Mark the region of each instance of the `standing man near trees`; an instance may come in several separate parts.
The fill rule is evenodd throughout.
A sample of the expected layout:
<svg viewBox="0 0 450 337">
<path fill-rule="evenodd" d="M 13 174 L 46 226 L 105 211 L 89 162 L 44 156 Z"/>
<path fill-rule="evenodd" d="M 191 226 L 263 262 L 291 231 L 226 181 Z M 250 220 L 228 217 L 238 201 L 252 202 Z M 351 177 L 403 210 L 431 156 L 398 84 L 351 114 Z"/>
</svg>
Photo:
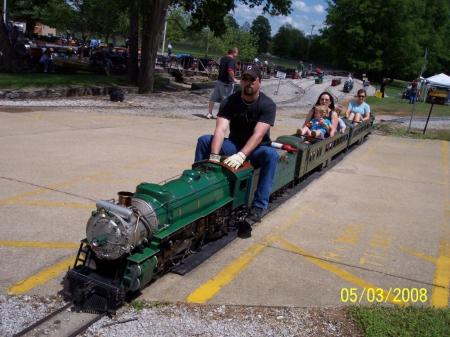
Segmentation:
<svg viewBox="0 0 450 337">
<path fill-rule="evenodd" d="M 304 74 L 304 65 L 302 60 L 300 60 L 298 66 L 299 77 L 302 78 Z"/>
<path fill-rule="evenodd" d="M 236 63 L 236 58 L 238 55 L 238 48 L 234 47 L 228 51 L 227 55 L 223 56 L 220 61 L 219 71 L 219 75 L 214 89 L 210 97 L 208 109 L 208 113 L 205 117 L 208 119 L 214 118 L 212 113 L 214 106 L 215 102 L 220 103 L 227 97 L 233 94 L 234 84 L 239 82 L 235 79 Z"/>
</svg>

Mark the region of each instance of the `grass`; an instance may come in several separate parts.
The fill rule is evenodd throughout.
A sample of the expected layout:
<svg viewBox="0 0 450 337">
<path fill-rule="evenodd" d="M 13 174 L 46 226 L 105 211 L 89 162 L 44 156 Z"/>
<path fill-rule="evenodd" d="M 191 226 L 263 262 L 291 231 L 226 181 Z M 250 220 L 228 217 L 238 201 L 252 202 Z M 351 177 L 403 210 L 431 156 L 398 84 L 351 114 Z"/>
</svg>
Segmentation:
<svg viewBox="0 0 450 337">
<path fill-rule="evenodd" d="M 38 87 L 43 88 L 74 86 L 88 87 L 95 86 L 112 86 L 116 85 L 123 86 L 135 86 L 129 82 L 127 76 L 117 76 L 115 75 L 111 76 L 96 74 L 42 74 L 1 74 L 0 79 L 0 89 L 8 89 L 12 90 Z M 168 83 L 168 79 L 155 74 L 154 90 L 164 90 Z"/>
<path fill-rule="evenodd" d="M 383 99 L 372 96 L 371 97 L 367 97 L 366 101 L 370 106 L 372 111 L 379 115 L 386 114 L 390 115 L 403 116 L 410 116 L 413 106 L 412 104 L 409 104 L 407 100 L 397 98 L 393 97 L 387 97 Z M 414 109 L 414 116 L 428 116 L 431 105 L 431 103 L 417 102 Z M 431 116 L 437 117 L 438 116 L 450 116 L 450 106 L 446 105 L 439 105 L 435 104 L 432 109 Z"/>
<path fill-rule="evenodd" d="M 161 306 L 167 304 L 162 302 L 156 301 L 137 300 L 133 300 L 130 305 L 137 311 L 140 311 L 147 308 L 153 308 Z"/>
<path fill-rule="evenodd" d="M 0 88 L 17 89 L 21 89 L 29 87 L 47 87 L 70 86 L 85 86 L 83 87 L 99 85 L 129 85 L 129 83 L 126 76 L 111 76 L 92 74 L 46 74 L 42 73 L 36 74 L 1 74 L 0 79 Z"/>
<path fill-rule="evenodd" d="M 383 99 L 372 96 L 367 97 L 366 102 L 371 106 L 371 110 L 378 114 L 385 114 L 401 116 L 410 116 L 413 108 L 413 105 L 409 103 L 407 99 L 401 99 L 402 93 L 409 83 L 404 81 L 395 80 L 387 86 L 386 85 L 385 92 L 386 97 Z M 417 102 L 414 109 L 414 116 L 427 116 L 431 107 L 431 103 Z M 450 116 L 450 106 L 446 105 L 442 105 L 434 104 L 431 116 Z"/>
<path fill-rule="evenodd" d="M 375 128 L 376 132 L 385 135 L 402 137 L 406 137 L 418 139 L 434 139 L 450 141 L 450 130 L 430 130 L 432 129 L 427 130 L 425 134 L 420 130 L 411 129 L 410 132 L 407 132 L 406 128 L 392 125 L 392 124 L 379 123 L 375 124 Z"/>
<path fill-rule="evenodd" d="M 373 306 L 369 307 L 359 306 L 350 307 L 350 312 L 352 316 L 356 321 L 366 337 L 439 337 L 450 336 L 450 310 L 447 308 L 443 309 L 412 307 L 391 307 Z"/>
<path fill-rule="evenodd" d="M 372 111 L 373 111 L 377 114 L 386 114 L 400 116 L 410 116 L 414 105 L 408 103 L 408 100 L 402 99 L 395 97 L 385 97 L 384 99 L 378 98 L 374 96 L 370 96 L 365 100 L 370 106 Z M 430 103 L 421 102 L 417 102 L 414 108 L 414 116 L 428 116 L 431 107 Z M 432 109 L 431 116 L 450 116 L 450 106 L 446 105 L 441 105 L 435 104 Z"/>
</svg>

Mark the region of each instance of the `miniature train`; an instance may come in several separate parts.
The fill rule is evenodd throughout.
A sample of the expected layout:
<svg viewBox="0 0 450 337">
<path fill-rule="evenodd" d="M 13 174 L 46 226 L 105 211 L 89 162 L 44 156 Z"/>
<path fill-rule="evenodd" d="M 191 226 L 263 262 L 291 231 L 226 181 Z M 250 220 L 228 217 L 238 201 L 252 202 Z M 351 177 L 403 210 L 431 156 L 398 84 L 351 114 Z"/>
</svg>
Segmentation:
<svg viewBox="0 0 450 337">
<path fill-rule="evenodd" d="M 248 161 L 240 169 L 234 170 L 221 163 L 202 161 L 193 164 L 192 169 L 186 170 L 177 178 L 162 184 L 142 183 L 137 186 L 135 192 L 119 192 L 119 201 L 98 201 L 87 223 L 86 238 L 82 240 L 73 268 L 69 270 L 64 279 L 64 294 L 66 299 L 72 301 L 79 310 L 85 311 L 114 313 L 129 295 L 136 294 L 158 276 L 183 263 L 187 257 L 200 252 L 208 243 L 230 235 L 244 222 L 258 181 L 259 169 L 254 169 Z M 281 136 L 275 142 L 287 145 L 289 151 L 278 149 L 280 156 L 271 192 L 271 196 L 296 185 L 316 169 L 327 166 L 332 159 L 356 143 L 360 144 L 372 130 L 374 118 L 354 126 L 350 125 L 345 132 L 323 140 L 309 143 L 296 136 Z"/>
</svg>

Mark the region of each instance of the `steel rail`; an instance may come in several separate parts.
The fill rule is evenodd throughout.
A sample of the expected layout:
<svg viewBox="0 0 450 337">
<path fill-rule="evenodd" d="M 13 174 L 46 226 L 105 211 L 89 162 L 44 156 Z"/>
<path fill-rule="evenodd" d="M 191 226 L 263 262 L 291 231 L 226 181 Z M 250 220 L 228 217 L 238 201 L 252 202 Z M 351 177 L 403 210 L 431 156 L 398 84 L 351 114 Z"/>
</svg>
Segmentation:
<svg viewBox="0 0 450 337">
<path fill-rule="evenodd" d="M 28 326 L 19 332 L 13 335 L 13 337 L 19 337 L 28 335 L 33 336 L 33 331 L 37 331 L 40 327 L 44 326 L 52 319 L 58 315 L 62 313 L 73 305 L 69 303 L 62 307 L 52 312 L 39 320 Z M 58 336 L 63 337 L 74 337 L 79 335 L 96 322 L 102 318 L 107 314 L 105 313 L 95 315 L 92 319 L 90 319 L 84 323 L 79 326 L 76 326 L 75 330 L 65 335 L 58 331 Z M 61 320 L 62 323 L 65 320 Z M 73 314 L 76 315 L 75 311 Z"/>
</svg>

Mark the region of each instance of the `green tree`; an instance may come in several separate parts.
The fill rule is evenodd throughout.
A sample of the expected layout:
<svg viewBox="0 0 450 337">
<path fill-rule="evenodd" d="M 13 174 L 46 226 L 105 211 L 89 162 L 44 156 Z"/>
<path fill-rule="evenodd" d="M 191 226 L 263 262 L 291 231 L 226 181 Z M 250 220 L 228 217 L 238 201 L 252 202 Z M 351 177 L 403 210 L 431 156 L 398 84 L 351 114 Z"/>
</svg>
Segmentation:
<svg viewBox="0 0 450 337">
<path fill-rule="evenodd" d="M 425 74 L 429 75 L 442 72 L 448 73 L 450 69 L 450 3 L 448 0 L 425 0 L 420 2 L 420 10 L 422 17 L 420 25 L 417 29 L 417 33 L 420 43 L 422 55 L 427 51 L 427 61 L 424 68 Z M 424 66 L 423 59 L 420 65 Z"/>
<path fill-rule="evenodd" d="M 55 28 L 59 31 L 64 31 L 73 28 L 74 25 L 77 19 L 76 17 L 77 13 L 70 7 L 66 1 L 62 0 L 49 0 L 45 6 L 39 7 L 39 11 L 37 11 L 37 17 L 39 17 L 39 20 L 48 25 Z"/>
<path fill-rule="evenodd" d="M 192 17 L 191 28 L 199 30 L 206 26 L 210 28 L 216 35 L 221 35 L 226 31 L 224 19 L 229 12 L 235 8 L 238 2 L 254 7 L 256 5 L 263 5 L 263 12 L 272 15 L 285 15 L 289 14 L 291 10 L 292 0 L 190 0 L 164 0 L 158 1 L 142 0 L 143 4 L 142 10 L 143 16 L 142 43 L 141 63 L 139 81 L 139 93 L 145 93 L 153 91 L 154 75 L 154 68 L 156 61 L 156 56 L 158 45 L 158 40 L 167 11 L 169 4 L 182 6 L 186 11 L 191 13 Z"/>
<path fill-rule="evenodd" d="M 46 5 L 47 1 L 45 0 L 17 0 L 15 1 L 8 1 L 8 16 L 18 21 L 24 21 L 26 24 L 26 30 L 25 34 L 29 37 L 33 33 L 35 25 L 39 20 L 41 11 L 39 10 Z"/>
<path fill-rule="evenodd" d="M 230 27 L 234 29 L 239 29 L 240 27 L 236 20 L 235 19 L 232 15 L 228 14 L 225 19 L 225 23 L 227 27 Z"/>
<path fill-rule="evenodd" d="M 253 21 L 250 32 L 257 38 L 258 48 L 258 53 L 264 53 L 268 51 L 269 44 L 271 37 L 271 26 L 268 19 L 265 17 L 260 15 Z"/>
<path fill-rule="evenodd" d="M 286 15 L 290 13 L 293 0 L 158 0 L 134 0 L 128 1 L 120 0 L 16 0 L 10 8 L 17 18 L 24 18 L 28 25 L 28 20 L 33 21 L 32 28 L 35 21 L 43 19 L 52 20 L 42 9 L 48 4 L 52 5 L 52 10 L 68 10 L 60 1 L 67 2 L 73 15 L 67 23 L 72 29 L 81 33 L 84 39 L 89 34 L 101 34 L 108 36 L 114 32 L 114 28 L 124 22 L 123 18 L 118 13 L 127 12 L 129 16 L 129 22 L 126 26 L 130 28 L 130 38 L 133 34 L 133 41 L 137 41 L 136 27 L 141 27 L 141 60 L 139 68 L 138 84 L 140 93 L 146 93 L 153 90 L 154 74 L 154 68 L 164 22 L 170 6 L 174 8 L 180 7 L 191 14 L 190 29 L 200 31 L 206 26 L 217 36 L 224 34 L 227 30 L 224 18 L 240 3 L 253 7 L 262 5 L 264 13 L 272 15 Z M 137 49 L 135 42 L 129 52 L 134 54 Z M 62 18 L 60 14 L 55 15 L 55 24 L 59 24 L 56 19 Z M 245 42 L 248 37 L 239 35 Z"/>
<path fill-rule="evenodd" d="M 282 25 L 276 35 L 272 38 L 271 47 L 272 53 L 278 56 L 283 57 L 293 58 L 300 59 L 304 59 L 308 42 L 303 32 L 295 28 L 291 24 Z"/>
<path fill-rule="evenodd" d="M 169 11 L 167 22 L 168 22 L 167 27 L 167 41 L 173 42 L 177 42 L 181 41 L 186 38 L 189 25 L 190 25 L 191 19 L 190 15 L 185 12 L 183 8 L 177 7 Z"/>
<path fill-rule="evenodd" d="M 365 72 L 379 79 L 384 76 L 409 79 L 418 75 L 422 67 L 425 48 L 430 50 L 429 66 L 432 70 L 449 63 L 449 19 L 450 13 L 448 1 L 416 0 L 384 0 L 380 1 L 362 0 L 341 0 L 330 3 L 326 20 L 327 26 L 324 33 L 327 39 L 327 44 L 335 62 L 354 71 Z"/>
<path fill-rule="evenodd" d="M 216 42 L 215 47 L 219 50 L 224 54 L 231 48 L 235 46 L 239 47 L 239 58 L 245 60 L 252 59 L 256 56 L 257 50 L 257 40 L 251 33 L 247 32 L 240 28 L 234 28 L 232 26 L 227 29 L 224 35 L 219 38 L 214 39 Z"/>
</svg>

